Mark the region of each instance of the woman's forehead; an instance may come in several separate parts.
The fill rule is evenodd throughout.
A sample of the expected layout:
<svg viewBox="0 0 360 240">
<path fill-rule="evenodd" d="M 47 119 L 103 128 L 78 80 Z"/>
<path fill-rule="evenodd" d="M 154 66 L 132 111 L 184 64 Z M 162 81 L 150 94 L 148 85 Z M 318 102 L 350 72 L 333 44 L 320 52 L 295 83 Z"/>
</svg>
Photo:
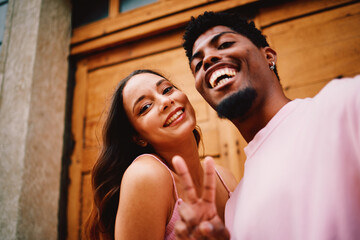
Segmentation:
<svg viewBox="0 0 360 240">
<path fill-rule="evenodd" d="M 163 78 L 163 77 L 155 74 L 149 73 L 141 73 L 143 74 L 138 74 L 134 76 L 130 79 L 129 80 L 124 88 L 123 93 L 123 98 L 124 104 L 130 104 L 138 97 L 144 94 L 144 92 L 151 90 L 155 90 L 161 83 L 165 81 L 168 82 L 168 80 Z"/>
<path fill-rule="evenodd" d="M 150 73 L 142 73 L 134 76 L 130 79 L 129 80 L 124 88 L 124 94 L 130 90 L 131 91 L 138 91 L 145 87 L 147 87 L 145 88 L 152 87 L 150 88 L 156 87 L 156 83 L 160 80 L 164 79 L 163 77 Z"/>
<path fill-rule="evenodd" d="M 129 83 L 138 84 L 144 84 L 142 83 L 146 82 L 150 84 L 151 82 L 155 82 L 160 79 L 162 79 L 164 78 L 160 76 L 152 73 L 142 73 L 134 76 L 128 81 L 128 85 Z"/>
</svg>

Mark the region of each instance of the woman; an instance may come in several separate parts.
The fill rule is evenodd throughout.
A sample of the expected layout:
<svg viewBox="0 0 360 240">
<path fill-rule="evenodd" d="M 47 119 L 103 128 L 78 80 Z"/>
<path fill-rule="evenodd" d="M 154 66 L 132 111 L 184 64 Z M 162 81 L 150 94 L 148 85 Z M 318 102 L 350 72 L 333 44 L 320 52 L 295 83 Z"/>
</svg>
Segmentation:
<svg viewBox="0 0 360 240">
<path fill-rule="evenodd" d="M 184 158 L 189 168 L 198 194 L 202 186 L 204 172 L 199 160 L 198 147 L 200 135 L 196 128 L 196 122 L 194 110 L 185 94 L 177 89 L 163 76 L 150 70 L 136 70 L 120 82 L 119 86 L 113 97 L 113 101 L 103 131 L 103 149 L 93 169 L 92 180 L 94 195 L 94 207 L 86 225 L 86 233 L 90 239 L 122 239 L 175 239 L 173 231 L 174 224 L 179 217 L 176 210 L 183 194 L 178 177 L 174 171 L 171 160 L 173 156 L 178 155 Z M 218 167 L 220 173 L 227 184 L 217 177 L 216 202 L 219 215 L 223 217 L 225 205 L 230 193 L 236 186 L 236 181 L 229 171 Z"/>
</svg>

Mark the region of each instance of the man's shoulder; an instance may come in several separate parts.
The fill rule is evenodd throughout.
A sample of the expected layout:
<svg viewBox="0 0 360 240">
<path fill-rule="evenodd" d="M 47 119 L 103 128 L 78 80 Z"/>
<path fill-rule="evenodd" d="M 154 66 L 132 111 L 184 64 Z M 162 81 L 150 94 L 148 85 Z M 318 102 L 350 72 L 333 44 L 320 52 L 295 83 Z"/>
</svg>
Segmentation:
<svg viewBox="0 0 360 240">
<path fill-rule="evenodd" d="M 319 92 L 317 96 L 319 96 L 329 94 L 335 94 L 339 96 L 344 95 L 342 96 L 347 96 L 352 93 L 356 94 L 357 95 L 359 91 L 360 85 L 360 75 L 358 75 L 353 77 L 337 78 L 332 80 Z"/>
<path fill-rule="evenodd" d="M 314 124 L 325 126 L 328 126 L 328 124 L 337 122 L 344 121 L 344 116 L 351 116 L 354 118 L 360 118 L 360 75 L 350 78 L 344 78 L 331 80 L 315 97 L 302 100 L 302 103 L 296 112 L 294 110 L 293 120 L 295 116 L 297 122 L 300 118 L 306 121 L 306 120 Z"/>
<path fill-rule="evenodd" d="M 314 103 L 317 103 L 322 105 L 335 106 L 340 106 L 346 104 L 346 105 L 351 104 L 359 104 L 360 98 L 360 93 L 359 95 L 360 87 L 360 75 L 354 77 L 340 78 L 331 80 L 313 99 Z"/>
</svg>

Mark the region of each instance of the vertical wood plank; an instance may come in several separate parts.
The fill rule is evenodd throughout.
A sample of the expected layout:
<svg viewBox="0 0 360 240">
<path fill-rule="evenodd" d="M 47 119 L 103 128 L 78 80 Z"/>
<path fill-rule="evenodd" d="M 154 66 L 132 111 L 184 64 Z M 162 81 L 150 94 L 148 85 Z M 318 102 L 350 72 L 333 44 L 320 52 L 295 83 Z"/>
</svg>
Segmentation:
<svg viewBox="0 0 360 240">
<path fill-rule="evenodd" d="M 235 126 L 228 120 L 222 119 L 218 119 L 218 127 L 220 132 L 219 136 L 220 138 L 221 156 L 221 160 L 220 164 L 230 170 L 238 181 L 243 177 L 244 165 L 246 157 L 243 149 L 247 144 Z"/>
<path fill-rule="evenodd" d="M 68 200 L 67 217 L 68 221 L 67 225 L 68 233 L 68 239 L 73 240 L 79 239 L 81 230 L 80 227 L 80 218 L 81 204 L 80 200 L 82 176 L 81 170 L 82 168 L 83 143 L 84 127 L 84 122 L 86 102 L 87 76 L 87 67 L 86 60 L 78 62 L 77 66 L 76 77 L 76 83 L 74 93 L 72 121 L 72 132 L 75 143 L 74 151 L 71 157 L 71 163 L 69 169 L 69 174 L 70 182 L 68 194 Z"/>
<path fill-rule="evenodd" d="M 120 0 L 108 0 L 110 1 L 109 4 L 109 17 L 111 18 L 115 18 L 118 14 L 119 16 L 119 1 L 122 1 Z"/>
<path fill-rule="evenodd" d="M 80 222 L 80 227 L 82 227 L 89 215 L 90 214 L 93 202 L 93 196 L 91 182 L 91 173 L 87 173 L 82 175 L 82 179 L 81 183 L 82 183 L 81 189 L 82 189 L 81 193 L 81 197 L 80 201 L 81 203 Z M 83 233 L 84 233 L 82 230 L 79 236 L 81 236 L 82 237 L 78 239 L 86 239 Z"/>
</svg>

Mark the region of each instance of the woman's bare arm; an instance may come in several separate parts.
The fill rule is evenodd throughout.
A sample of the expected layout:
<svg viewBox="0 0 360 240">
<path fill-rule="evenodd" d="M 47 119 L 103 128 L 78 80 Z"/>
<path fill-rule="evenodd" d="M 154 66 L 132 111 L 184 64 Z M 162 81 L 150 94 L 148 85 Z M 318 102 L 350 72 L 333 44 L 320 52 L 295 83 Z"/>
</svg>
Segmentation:
<svg viewBox="0 0 360 240">
<path fill-rule="evenodd" d="M 145 159 L 139 159 L 130 166 L 125 173 L 121 184 L 120 197 L 115 226 L 115 239 L 164 239 L 166 225 L 169 218 L 170 209 L 173 202 L 173 190 L 171 177 L 168 171 L 160 163 L 148 156 L 144 156 Z"/>
</svg>

